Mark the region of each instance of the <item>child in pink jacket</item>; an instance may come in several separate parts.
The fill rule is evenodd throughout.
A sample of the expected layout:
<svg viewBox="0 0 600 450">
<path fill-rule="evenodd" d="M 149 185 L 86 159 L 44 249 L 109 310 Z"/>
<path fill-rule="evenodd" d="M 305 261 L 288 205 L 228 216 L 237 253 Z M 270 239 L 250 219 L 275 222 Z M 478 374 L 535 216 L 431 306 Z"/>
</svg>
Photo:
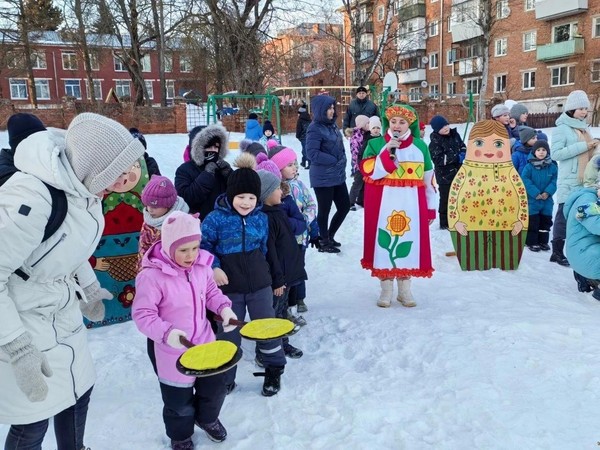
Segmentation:
<svg viewBox="0 0 600 450">
<path fill-rule="evenodd" d="M 176 210 L 168 216 L 162 226 L 162 239 L 151 246 L 142 261 L 142 269 L 136 278 L 136 297 L 132 310 L 132 316 L 139 330 L 155 343 L 148 347 L 148 354 L 158 376 L 164 405 L 163 416 L 167 435 L 174 450 L 191 450 L 195 447 L 191 439 L 195 424 L 204 430 L 210 439 L 217 442 L 225 440 L 227 433 L 218 418 L 226 393 L 224 374 L 200 378 L 191 377 L 181 374 L 176 368 L 176 362 L 186 348 L 179 342 L 182 335 L 194 344 L 202 344 L 214 341 L 215 337 L 206 315 L 206 309 L 221 315 L 225 332 L 235 329 L 228 322 L 237 318 L 231 308 L 231 302 L 214 283 L 212 265 L 213 255 L 199 248 L 201 237 L 199 218 Z"/>
</svg>

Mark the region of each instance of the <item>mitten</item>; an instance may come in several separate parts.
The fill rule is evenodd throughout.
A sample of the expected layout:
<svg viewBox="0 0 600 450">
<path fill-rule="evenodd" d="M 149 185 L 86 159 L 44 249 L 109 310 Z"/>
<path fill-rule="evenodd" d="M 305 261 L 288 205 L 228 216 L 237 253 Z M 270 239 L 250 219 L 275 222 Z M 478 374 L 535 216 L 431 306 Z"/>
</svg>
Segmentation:
<svg viewBox="0 0 600 450">
<path fill-rule="evenodd" d="M 209 162 L 205 167 L 205 171 L 213 175 L 218 168 L 217 164 L 214 162 Z"/>
<path fill-rule="evenodd" d="M 43 377 L 52 377 L 52 371 L 48 363 L 46 356 L 37 349 L 32 343 L 32 338 L 29 332 L 25 332 L 12 341 L 0 347 L 9 356 L 18 386 L 31 402 L 40 402 L 46 399 L 48 387 Z"/>
<path fill-rule="evenodd" d="M 180 337 L 187 337 L 187 333 L 181 330 L 177 329 L 172 329 L 169 333 L 167 337 L 166 343 L 171 347 L 177 349 L 181 349 L 185 347 L 180 341 Z"/>
<path fill-rule="evenodd" d="M 218 152 L 212 151 L 208 151 L 204 153 L 204 162 L 206 163 L 215 162 L 218 160 L 219 156 Z"/>
<path fill-rule="evenodd" d="M 231 172 L 233 170 L 232 169 L 229 163 L 223 159 L 219 159 L 216 163 L 217 166 L 223 177 L 227 178 Z"/>
<path fill-rule="evenodd" d="M 94 281 L 92 284 L 83 289 L 86 299 L 84 300 L 80 300 L 79 306 L 82 313 L 85 318 L 93 322 L 102 320 L 105 316 L 105 308 L 103 300 L 110 300 L 114 297 L 109 291 L 101 287 L 98 281 Z"/>
<path fill-rule="evenodd" d="M 228 323 L 232 320 L 237 320 L 237 316 L 230 307 L 226 307 L 221 310 L 220 315 L 223 320 L 222 324 L 224 332 L 228 332 L 233 331 L 236 327 L 236 325 L 231 325 Z"/>
<path fill-rule="evenodd" d="M 309 239 L 309 244 L 311 247 L 319 249 L 320 247 L 320 238 L 321 237 L 317 236 Z"/>
</svg>

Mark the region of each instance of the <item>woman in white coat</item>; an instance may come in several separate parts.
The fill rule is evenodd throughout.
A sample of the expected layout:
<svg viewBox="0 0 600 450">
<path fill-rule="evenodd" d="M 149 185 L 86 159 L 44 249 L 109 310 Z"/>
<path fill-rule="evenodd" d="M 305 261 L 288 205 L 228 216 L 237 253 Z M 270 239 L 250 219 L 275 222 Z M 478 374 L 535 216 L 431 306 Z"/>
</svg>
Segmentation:
<svg viewBox="0 0 600 450">
<path fill-rule="evenodd" d="M 27 449 L 40 449 L 48 426 L 48 419 L 53 417 L 58 450 L 80 450 L 84 448 L 83 437 L 90 393 L 95 381 L 95 374 L 79 303 L 88 301 L 87 310 L 92 310 L 111 294 L 101 288 L 88 261 L 99 241 L 104 225 L 100 196 L 144 153 L 143 145 L 124 127 L 111 119 L 92 113 L 84 113 L 75 117 L 64 134 L 52 131 L 38 131 L 23 139 L 15 149 L 14 164 L 19 170 L 0 189 L 0 400 L 0 423 L 11 424 L 4 450 Z M 51 210 L 52 203 L 49 191 L 43 182 L 66 192 L 68 208 L 66 217 L 59 230 L 43 243 L 42 238 Z"/>
</svg>

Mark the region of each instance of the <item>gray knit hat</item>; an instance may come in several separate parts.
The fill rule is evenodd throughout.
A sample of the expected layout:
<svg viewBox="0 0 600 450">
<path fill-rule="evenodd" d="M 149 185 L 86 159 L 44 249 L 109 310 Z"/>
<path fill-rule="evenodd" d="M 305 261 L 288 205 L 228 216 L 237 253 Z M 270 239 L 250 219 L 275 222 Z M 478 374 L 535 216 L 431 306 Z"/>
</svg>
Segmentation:
<svg viewBox="0 0 600 450">
<path fill-rule="evenodd" d="M 82 113 L 75 117 L 71 122 L 65 135 L 66 143 L 65 153 L 76 176 L 92 194 L 98 194 L 110 186 L 144 154 L 145 150 L 141 142 L 130 134 L 127 128 L 115 121 L 99 114 L 91 113 Z"/>
<path fill-rule="evenodd" d="M 533 128 L 525 126 L 520 126 L 518 130 L 519 130 L 519 138 L 522 144 L 524 145 L 531 139 L 538 134 L 536 132 Z"/>
<path fill-rule="evenodd" d="M 524 114 L 528 114 L 528 110 L 524 105 L 520 103 L 517 103 L 511 107 L 510 112 L 510 117 L 518 121 L 519 121 L 521 115 Z"/>
<path fill-rule="evenodd" d="M 257 172 L 261 181 L 261 190 L 260 201 L 263 202 L 279 187 L 282 180 L 268 170 L 261 169 L 257 171 Z"/>
<path fill-rule="evenodd" d="M 491 111 L 492 118 L 498 117 L 503 115 L 506 114 L 510 114 L 510 110 L 509 109 L 506 105 L 502 104 L 498 104 L 493 107 Z"/>
<path fill-rule="evenodd" d="M 586 93 L 582 90 L 576 90 L 571 92 L 568 96 L 564 105 L 564 111 L 570 111 L 582 108 L 590 108 L 590 102 Z"/>
</svg>

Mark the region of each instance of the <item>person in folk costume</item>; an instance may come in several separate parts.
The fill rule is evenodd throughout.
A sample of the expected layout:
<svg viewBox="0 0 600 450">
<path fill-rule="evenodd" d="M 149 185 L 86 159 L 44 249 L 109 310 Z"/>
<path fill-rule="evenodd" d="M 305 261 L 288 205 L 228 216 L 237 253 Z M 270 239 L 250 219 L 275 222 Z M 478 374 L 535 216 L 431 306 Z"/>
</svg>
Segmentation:
<svg viewBox="0 0 600 450">
<path fill-rule="evenodd" d="M 476 123 L 470 131 L 465 159 L 451 185 L 448 206 L 448 221 L 454 246 L 462 270 L 488 270 L 492 268 L 499 268 L 503 270 L 517 270 L 526 238 L 529 219 L 527 193 L 523 182 L 511 160 L 509 135 L 504 125 L 496 120 L 485 120 Z"/>
<path fill-rule="evenodd" d="M 389 121 L 389 128 L 383 136 L 370 140 L 364 152 L 360 168 L 365 178 L 364 249 L 362 267 L 371 271 L 372 275 L 381 280 L 381 295 L 376 305 L 389 308 L 393 295 L 393 278 L 398 280 L 398 301 L 405 307 L 416 306 L 410 287 L 412 277 L 431 277 L 433 272 L 430 243 L 429 226 L 435 218 L 437 206 L 437 194 L 433 184 L 433 166 L 427 145 L 420 138 L 419 122 L 416 111 L 408 105 L 394 104 L 385 110 L 384 127 Z"/>
</svg>

